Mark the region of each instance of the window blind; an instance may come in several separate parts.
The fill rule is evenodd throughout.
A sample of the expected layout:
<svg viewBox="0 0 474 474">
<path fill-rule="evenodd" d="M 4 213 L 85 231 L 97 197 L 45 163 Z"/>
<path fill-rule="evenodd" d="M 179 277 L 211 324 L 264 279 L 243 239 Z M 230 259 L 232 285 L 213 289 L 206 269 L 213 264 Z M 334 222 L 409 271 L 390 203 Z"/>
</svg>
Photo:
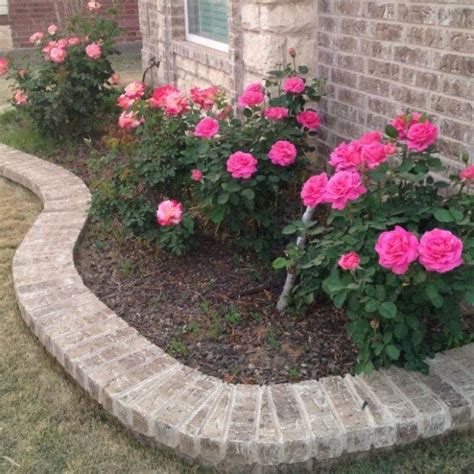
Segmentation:
<svg viewBox="0 0 474 474">
<path fill-rule="evenodd" d="M 227 44 L 228 42 L 228 0 L 187 0 L 188 4 L 188 27 L 189 33 L 195 35 L 212 40 Z"/>
</svg>

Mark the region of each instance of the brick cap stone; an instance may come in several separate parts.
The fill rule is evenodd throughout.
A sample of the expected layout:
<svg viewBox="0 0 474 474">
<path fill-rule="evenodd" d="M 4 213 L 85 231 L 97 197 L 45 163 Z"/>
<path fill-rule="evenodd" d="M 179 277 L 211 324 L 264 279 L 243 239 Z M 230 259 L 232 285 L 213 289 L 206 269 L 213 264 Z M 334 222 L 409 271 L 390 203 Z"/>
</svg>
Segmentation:
<svg viewBox="0 0 474 474">
<path fill-rule="evenodd" d="M 93 294 L 84 284 L 74 265 L 73 250 L 87 219 L 90 200 L 89 190 L 78 177 L 58 166 L 0 144 L 0 174 L 32 190 L 43 201 L 43 210 L 16 252 L 13 262 L 14 285 L 22 317 L 44 346 L 88 393 L 132 431 L 162 446 L 167 446 L 189 461 L 216 467 L 221 471 L 243 472 L 306 471 L 339 459 L 347 459 L 347 455 L 403 444 L 457 430 L 472 428 L 474 416 L 474 344 L 444 352 L 430 361 L 431 370 L 428 376 L 393 368 L 362 376 L 328 377 L 315 381 L 264 386 L 228 384 L 183 365 L 140 335 Z"/>
</svg>

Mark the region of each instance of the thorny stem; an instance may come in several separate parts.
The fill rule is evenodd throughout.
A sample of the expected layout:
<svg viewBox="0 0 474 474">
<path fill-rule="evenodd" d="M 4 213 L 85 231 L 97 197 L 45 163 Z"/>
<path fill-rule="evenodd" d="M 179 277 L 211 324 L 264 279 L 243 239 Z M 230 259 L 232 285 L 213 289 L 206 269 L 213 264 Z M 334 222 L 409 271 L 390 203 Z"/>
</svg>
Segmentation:
<svg viewBox="0 0 474 474">
<path fill-rule="evenodd" d="M 286 280 L 281 294 L 280 295 L 277 305 L 277 309 L 280 313 L 284 313 L 288 305 L 288 300 L 295 283 L 296 279 L 296 273 L 294 268 L 288 269 Z M 302 219 L 304 226 L 304 228 L 300 236 L 297 238 L 296 245 L 297 248 L 302 248 L 305 246 L 307 239 L 308 225 L 311 221 L 315 211 L 315 208 L 307 207 Z"/>
</svg>

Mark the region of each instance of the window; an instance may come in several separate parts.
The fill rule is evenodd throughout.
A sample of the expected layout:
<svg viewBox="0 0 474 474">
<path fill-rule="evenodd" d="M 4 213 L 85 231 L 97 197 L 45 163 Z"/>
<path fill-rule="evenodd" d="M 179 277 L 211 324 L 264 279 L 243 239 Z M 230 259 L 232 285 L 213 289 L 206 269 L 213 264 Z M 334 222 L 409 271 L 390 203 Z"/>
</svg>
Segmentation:
<svg viewBox="0 0 474 474">
<path fill-rule="evenodd" d="M 228 0 L 186 0 L 186 40 L 226 52 L 228 51 Z"/>
</svg>

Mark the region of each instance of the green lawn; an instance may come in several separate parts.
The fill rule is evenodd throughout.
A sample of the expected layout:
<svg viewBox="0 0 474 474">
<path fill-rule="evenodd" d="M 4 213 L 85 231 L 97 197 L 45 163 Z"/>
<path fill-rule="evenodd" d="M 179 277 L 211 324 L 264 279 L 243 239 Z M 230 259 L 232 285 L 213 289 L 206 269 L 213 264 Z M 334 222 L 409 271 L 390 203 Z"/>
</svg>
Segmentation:
<svg viewBox="0 0 474 474">
<path fill-rule="evenodd" d="M 22 322 L 15 303 L 10 266 L 15 249 L 39 212 L 40 206 L 36 198 L 22 188 L 0 179 L 0 472 L 13 473 L 142 473 L 146 472 L 171 473 L 203 472 L 203 469 L 191 468 L 177 460 L 172 454 L 141 445 L 75 384 L 67 378 L 61 367 L 52 360 Z M 412 447 L 404 447 L 365 461 L 349 463 L 330 470 L 336 473 L 474 473 L 474 435 L 462 434 L 441 440 L 427 441 Z M 0 117 L 0 141 L 43 156 L 59 156 L 53 142 L 43 140 L 39 134 L 23 120 L 20 125 L 11 112 Z"/>
</svg>

